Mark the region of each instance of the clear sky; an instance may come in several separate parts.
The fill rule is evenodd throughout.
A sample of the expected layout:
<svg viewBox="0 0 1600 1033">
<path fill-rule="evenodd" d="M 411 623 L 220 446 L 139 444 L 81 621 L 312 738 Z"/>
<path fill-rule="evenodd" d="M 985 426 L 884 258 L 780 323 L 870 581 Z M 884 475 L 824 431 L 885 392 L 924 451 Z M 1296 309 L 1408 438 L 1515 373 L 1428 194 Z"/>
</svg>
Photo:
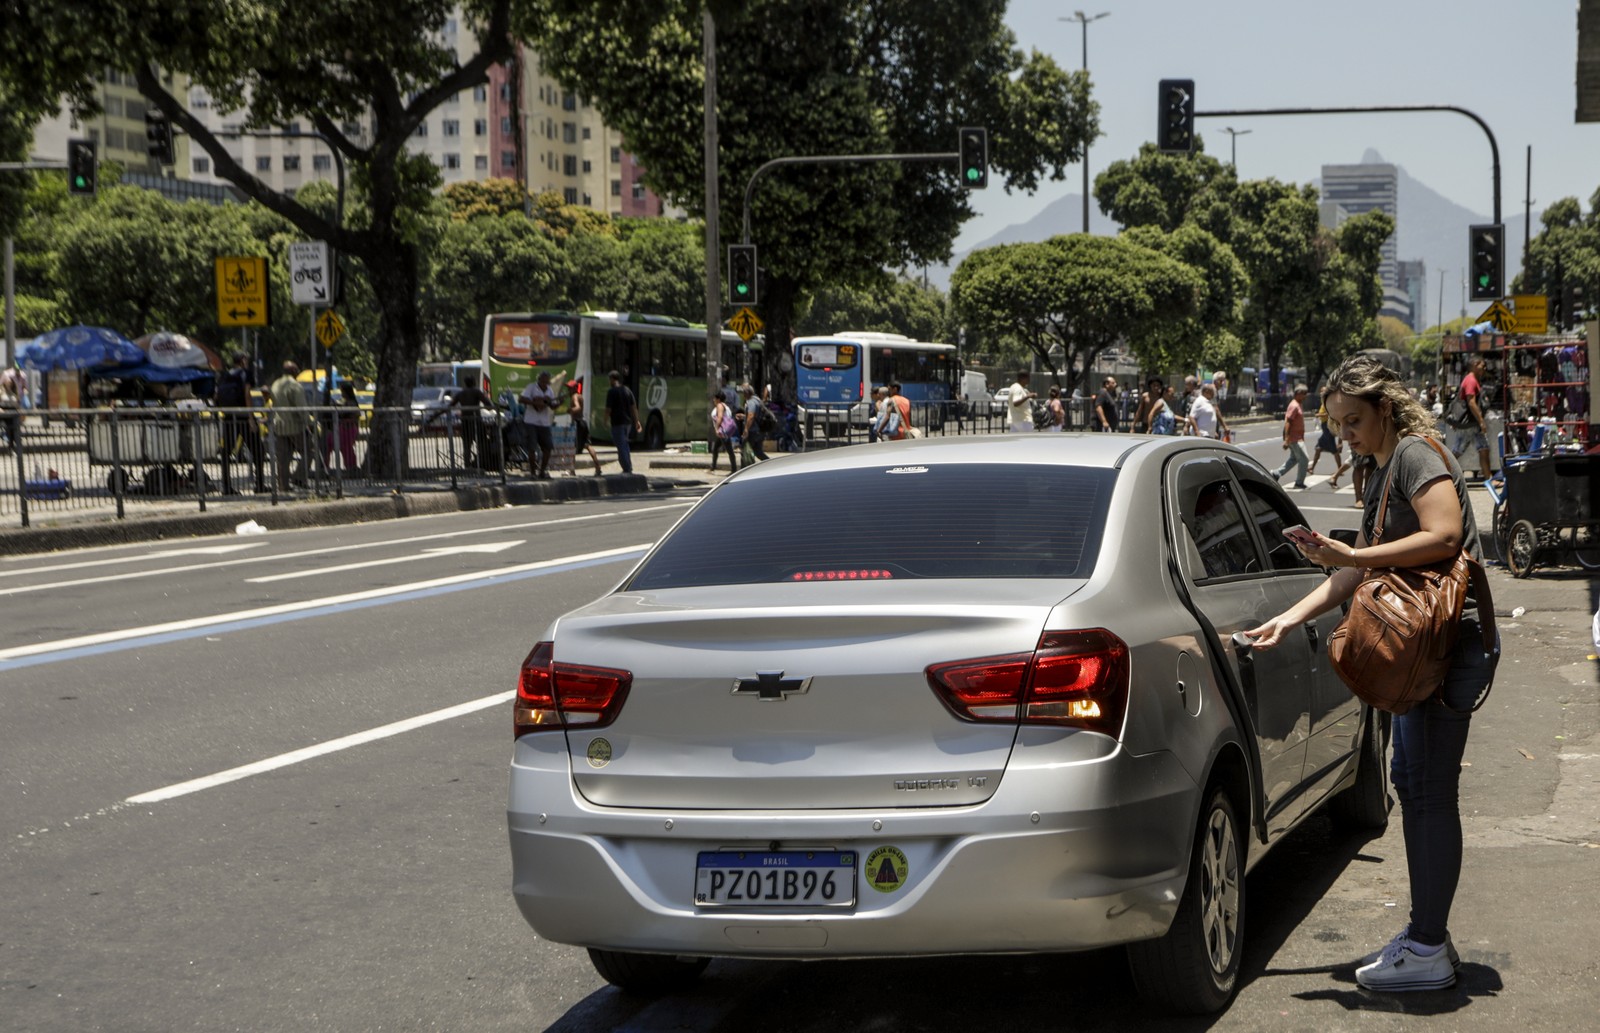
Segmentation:
<svg viewBox="0 0 1600 1033">
<path fill-rule="evenodd" d="M 1490 124 L 1500 147 L 1503 215 L 1523 210 L 1528 148 L 1531 144 L 1533 212 L 1564 196 L 1577 196 L 1585 206 L 1600 184 L 1600 123 L 1574 123 L 1577 0 L 1212 0 L 1077 0 L 1085 14 L 1111 13 L 1088 26 L 1088 63 L 1104 135 L 1090 146 L 1091 179 L 1113 161 L 1132 157 L 1155 133 L 1159 79 L 1193 78 L 1199 110 L 1447 103 L 1472 110 Z M 1368 146 L 1448 198 L 1486 216 L 1492 211 L 1492 158 L 1487 138 L 1473 121 L 1454 113 L 1200 119 L 1196 125 L 1209 153 L 1227 161 L 1231 141 L 1222 126 L 1250 132 L 1236 137 L 1239 175 L 1305 183 L 1319 176 L 1322 164 L 1358 163 Z M 1078 7 L 1068 2 L 1012 0 L 1006 19 L 1023 47 L 1043 50 L 1067 68 L 1081 67 L 1083 29 L 1071 17 Z M 1081 192 L 1082 165 L 1072 165 L 1063 181 L 1046 181 L 1034 195 L 1006 194 L 996 180 L 973 201 L 979 216 L 967 223 L 955 247 L 963 251 L 1067 193 Z"/>
</svg>

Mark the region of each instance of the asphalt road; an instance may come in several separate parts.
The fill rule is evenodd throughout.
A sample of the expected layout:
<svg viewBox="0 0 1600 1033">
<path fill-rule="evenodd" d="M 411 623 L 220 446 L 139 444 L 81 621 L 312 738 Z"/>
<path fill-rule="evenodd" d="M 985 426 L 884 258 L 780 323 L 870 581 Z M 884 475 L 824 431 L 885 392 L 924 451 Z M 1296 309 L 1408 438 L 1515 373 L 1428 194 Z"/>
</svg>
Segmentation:
<svg viewBox="0 0 1600 1033">
<path fill-rule="evenodd" d="M 511 736 L 508 699 L 519 663 L 548 619 L 607 590 L 689 501 L 656 495 L 289 532 L 110 548 L 0 561 L 0 947 L 0 1028 L 24 1031 L 324 1030 L 963 1031 L 980 1028 L 1047 1030 L 1574 1030 L 1600 1014 L 1593 950 L 1600 885 L 1600 714 L 1588 627 L 1596 587 L 1570 571 L 1519 582 L 1494 574 L 1503 627 L 1508 653 L 1498 688 L 1475 722 L 1463 792 L 1469 850 L 1454 928 L 1466 964 L 1457 990 L 1384 999 L 1355 989 L 1352 966 L 1404 923 L 1406 879 L 1397 818 L 1383 837 L 1356 842 L 1316 820 L 1277 847 L 1251 876 L 1244 988 L 1228 1013 L 1205 1021 L 1152 1020 L 1135 998 L 1120 953 L 819 963 L 715 962 L 695 990 L 655 1002 L 628 997 L 604 985 L 581 950 L 539 941 L 511 904 L 503 806 Z M 1316 480 L 1296 498 L 1318 530 L 1354 524 L 1349 488 L 1334 494 Z M 1275 426 L 1246 429 L 1240 443 L 1272 466 L 1282 460 Z"/>
</svg>

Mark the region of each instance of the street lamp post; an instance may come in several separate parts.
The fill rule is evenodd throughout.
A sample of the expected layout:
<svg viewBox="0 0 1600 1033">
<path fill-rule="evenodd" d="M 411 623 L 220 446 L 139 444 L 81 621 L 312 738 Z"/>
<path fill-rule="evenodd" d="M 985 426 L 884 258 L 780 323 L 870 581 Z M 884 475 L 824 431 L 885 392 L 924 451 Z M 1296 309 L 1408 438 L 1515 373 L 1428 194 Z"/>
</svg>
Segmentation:
<svg viewBox="0 0 1600 1033">
<path fill-rule="evenodd" d="M 1254 130 L 1236 130 L 1231 127 L 1224 127 L 1223 131 L 1230 135 L 1230 165 L 1237 176 L 1236 151 L 1236 144 L 1237 136 L 1250 134 Z"/>
<path fill-rule="evenodd" d="M 1082 69 L 1087 74 L 1087 27 L 1089 23 L 1109 16 L 1111 12 L 1103 12 L 1089 17 L 1082 10 L 1074 12 L 1071 17 L 1062 17 L 1057 20 L 1079 22 L 1082 28 Z M 1083 167 L 1083 231 L 1086 235 L 1089 231 L 1089 201 L 1090 195 L 1089 172 L 1089 145 L 1087 139 L 1084 144 Z"/>
</svg>

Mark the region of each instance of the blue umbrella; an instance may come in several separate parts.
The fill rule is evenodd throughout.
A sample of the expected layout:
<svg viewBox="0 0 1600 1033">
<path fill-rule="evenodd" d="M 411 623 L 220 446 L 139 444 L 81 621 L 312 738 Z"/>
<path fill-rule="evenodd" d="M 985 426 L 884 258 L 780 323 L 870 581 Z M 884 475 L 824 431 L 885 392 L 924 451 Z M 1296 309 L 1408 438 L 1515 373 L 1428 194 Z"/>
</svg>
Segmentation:
<svg viewBox="0 0 1600 1033">
<path fill-rule="evenodd" d="M 74 371 L 104 366 L 129 365 L 146 361 L 146 354 L 129 340 L 112 330 L 96 327 L 75 326 L 46 332 L 18 350 L 17 362 L 24 368 L 37 371 L 65 370 Z"/>
</svg>

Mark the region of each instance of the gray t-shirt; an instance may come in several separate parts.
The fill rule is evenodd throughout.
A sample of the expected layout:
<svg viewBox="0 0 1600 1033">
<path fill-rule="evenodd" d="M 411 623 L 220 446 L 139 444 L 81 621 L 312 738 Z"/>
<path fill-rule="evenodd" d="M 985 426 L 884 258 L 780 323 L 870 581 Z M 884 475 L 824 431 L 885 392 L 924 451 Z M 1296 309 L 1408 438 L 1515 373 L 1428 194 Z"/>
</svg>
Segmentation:
<svg viewBox="0 0 1600 1033">
<path fill-rule="evenodd" d="M 1482 562 L 1482 553 L 1473 512 L 1467 497 L 1467 489 L 1459 467 L 1447 449 L 1441 454 L 1420 437 L 1407 436 L 1402 438 L 1391 456 L 1390 465 L 1373 469 L 1366 478 L 1362 527 L 1368 542 L 1372 542 L 1375 520 L 1390 468 L 1394 471 L 1393 486 L 1389 494 L 1382 540 L 1390 542 L 1399 540 L 1420 530 L 1420 522 L 1410 502 L 1423 488 L 1439 478 L 1448 476 L 1454 485 L 1461 510 L 1464 539 L 1470 556 Z"/>
</svg>

